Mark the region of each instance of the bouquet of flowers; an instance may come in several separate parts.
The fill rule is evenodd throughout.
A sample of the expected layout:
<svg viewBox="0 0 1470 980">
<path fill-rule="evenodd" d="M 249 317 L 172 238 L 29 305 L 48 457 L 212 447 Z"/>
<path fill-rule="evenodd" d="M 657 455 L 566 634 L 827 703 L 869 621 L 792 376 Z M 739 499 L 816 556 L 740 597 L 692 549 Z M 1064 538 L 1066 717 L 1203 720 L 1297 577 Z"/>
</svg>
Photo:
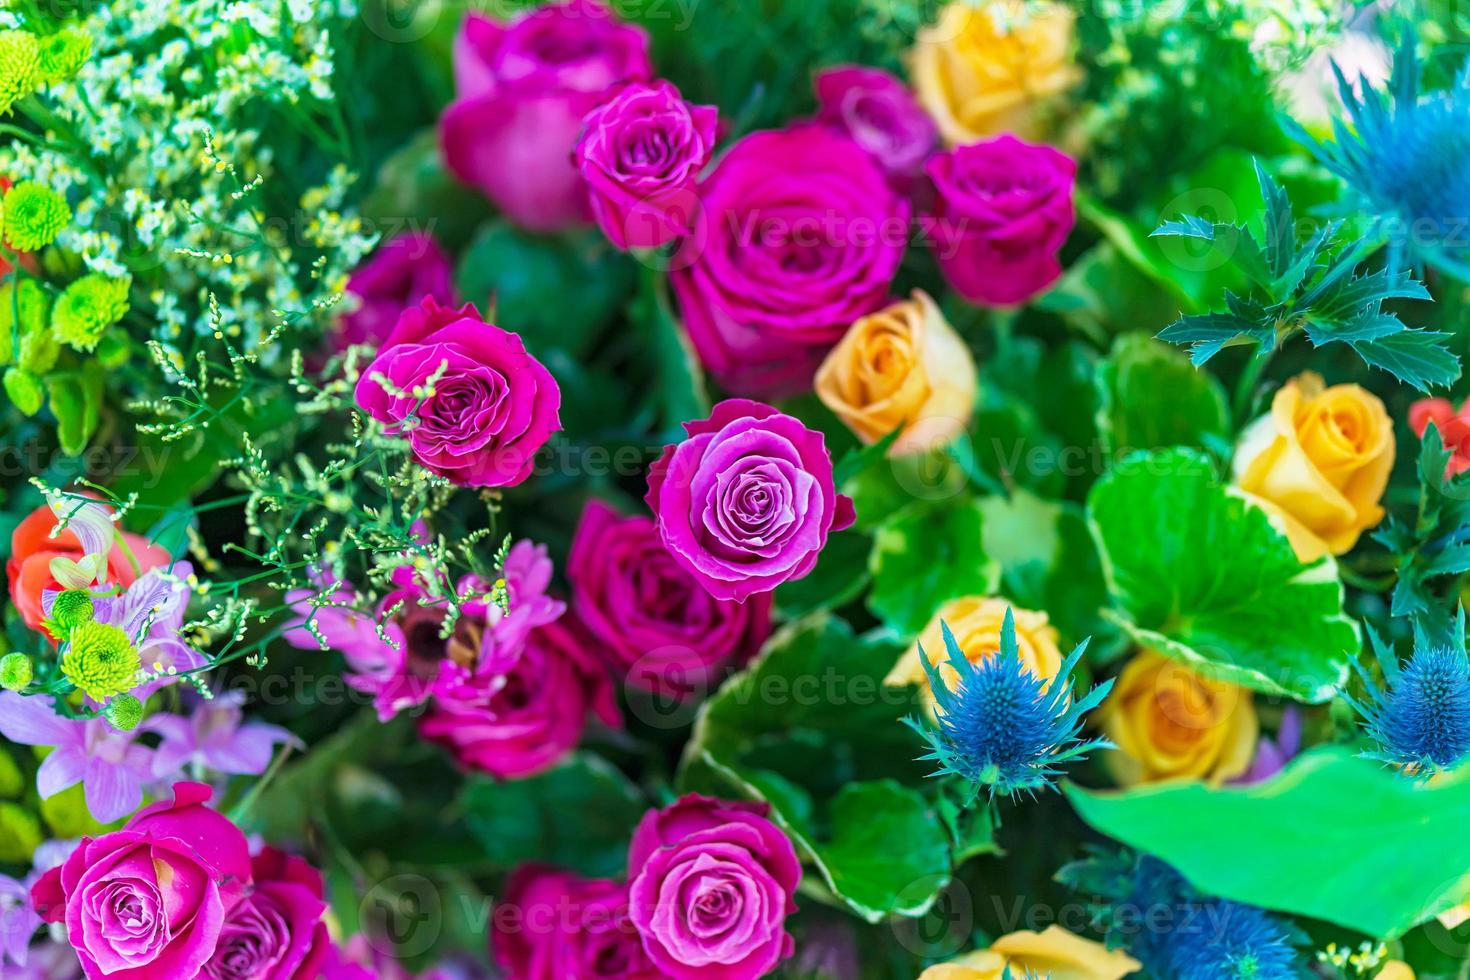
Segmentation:
<svg viewBox="0 0 1470 980">
<path fill-rule="evenodd" d="M 0 979 L 849 980 L 1448 978 L 1470 974 L 1470 671 L 1463 600 L 1470 587 L 1470 404 L 1460 378 L 1470 313 L 1470 16 L 1456 0 L 1198 0 L 1192 4 L 1043 0 L 505 0 L 14 0 L 0 8 L 0 525 L 8 591 L 0 636 Z"/>
</svg>

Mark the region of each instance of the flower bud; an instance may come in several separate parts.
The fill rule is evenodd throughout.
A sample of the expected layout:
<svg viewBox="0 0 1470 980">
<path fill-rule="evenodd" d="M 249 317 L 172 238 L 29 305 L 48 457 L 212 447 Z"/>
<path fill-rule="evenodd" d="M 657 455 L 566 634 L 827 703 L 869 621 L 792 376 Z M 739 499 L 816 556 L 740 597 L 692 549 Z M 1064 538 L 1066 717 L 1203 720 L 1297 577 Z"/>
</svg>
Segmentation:
<svg viewBox="0 0 1470 980">
<path fill-rule="evenodd" d="M 34 670 L 31 658 L 23 653 L 15 652 L 0 658 L 0 686 L 9 691 L 18 692 L 26 688 L 30 683 L 34 675 Z"/>
<path fill-rule="evenodd" d="M 142 719 L 143 708 L 142 701 L 130 694 L 125 693 L 114 696 L 108 703 L 104 711 L 105 717 L 116 730 L 123 732 L 131 731 L 136 728 Z"/>
</svg>

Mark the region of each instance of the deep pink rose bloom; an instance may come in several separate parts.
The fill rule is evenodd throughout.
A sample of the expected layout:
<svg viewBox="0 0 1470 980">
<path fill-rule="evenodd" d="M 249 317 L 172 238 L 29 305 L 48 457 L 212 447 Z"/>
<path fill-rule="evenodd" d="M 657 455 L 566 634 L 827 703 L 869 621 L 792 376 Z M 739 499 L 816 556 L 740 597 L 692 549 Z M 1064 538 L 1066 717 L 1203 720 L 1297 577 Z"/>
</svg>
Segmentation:
<svg viewBox="0 0 1470 980">
<path fill-rule="evenodd" d="M 571 0 L 532 11 L 507 23 L 473 12 L 467 16 L 454 43 L 456 98 L 440 118 L 441 143 L 447 168 L 463 181 L 478 187 L 514 221 L 531 230 L 548 231 L 589 220 L 587 189 L 572 159 L 584 118 L 619 82 L 648 80 L 652 75 L 646 33 L 636 27 L 619 23 L 607 8 L 592 0 Z"/>
<path fill-rule="evenodd" d="M 766 818 L 767 806 L 730 802 L 689 794 L 663 810 L 647 813 L 635 832 L 629 855 L 629 916 L 644 938 L 644 947 L 656 966 L 674 980 L 753 980 L 766 975 L 794 952 L 794 940 L 785 930 L 785 919 L 796 910 L 795 894 L 803 873 L 790 839 Z"/>
<path fill-rule="evenodd" d="M 637 688 L 677 697 L 710 687 L 724 668 L 739 664 L 756 652 L 770 632 L 770 594 L 756 595 L 746 604 L 713 598 L 695 576 L 672 557 L 662 544 L 655 521 L 645 516 L 623 517 L 602 501 L 592 500 L 586 505 L 574 538 L 567 568 L 576 613 L 608 655 L 618 675 Z"/>
<path fill-rule="evenodd" d="M 700 186 L 701 207 L 694 234 L 685 239 L 675 260 L 671 281 L 689 337 L 704 366 L 729 390 L 741 395 L 780 396 L 806 389 L 823 354 L 859 317 L 888 303 L 890 285 L 902 258 L 909 234 L 909 205 L 889 188 L 882 171 L 856 142 L 820 124 L 807 123 L 779 131 L 756 132 L 735 143 Z"/>
<path fill-rule="evenodd" d="M 612 726 L 620 723 L 612 682 L 591 650 L 591 640 L 566 618 L 532 630 L 515 660 L 500 670 L 485 661 L 472 668 L 446 662 L 435 683 L 428 711 L 418 724 L 421 736 L 446 747 L 462 766 L 504 778 L 531 776 L 552 766 L 578 745 L 590 713 Z"/>
<path fill-rule="evenodd" d="M 606 236 L 620 249 L 653 248 L 690 233 L 697 208 L 696 180 L 711 157 L 717 138 L 718 108 L 686 103 L 675 86 L 665 80 L 628 85 L 586 117 L 584 131 L 576 149 L 576 163 L 588 186 L 593 213 Z"/>
<path fill-rule="evenodd" d="M 671 555 L 717 599 L 741 601 L 810 572 L 830 532 L 846 529 L 855 518 L 851 499 L 835 492 L 832 461 L 822 434 L 762 403 L 731 398 L 715 406 L 709 419 L 684 423 L 688 439 L 665 448 L 661 458 L 649 468 L 647 502 L 654 513 L 661 539 Z"/>
<path fill-rule="evenodd" d="M 249 892 L 253 873 L 245 835 L 224 816 L 205 806 L 213 791 L 203 783 L 174 783 L 174 800 L 152 804 L 137 813 L 122 830 L 83 840 L 63 865 L 42 875 L 31 892 L 38 912 L 49 922 L 63 921 L 88 980 L 153 980 L 164 977 L 194 977 L 213 956 L 225 921 Z"/>
<path fill-rule="evenodd" d="M 934 155 L 925 167 L 936 193 L 933 211 L 922 219 L 945 278 L 955 290 L 973 303 L 1002 306 L 1025 302 L 1045 289 L 1062 274 L 1057 254 L 1074 225 L 1075 160 L 1050 146 L 1029 144 L 1008 134 Z"/>
<path fill-rule="evenodd" d="M 665 975 L 653 967 L 642 947 L 640 936 L 627 916 L 626 886 L 608 879 L 586 879 L 572 873 L 538 865 L 524 865 L 512 872 L 493 917 L 492 953 L 509 980 L 664 980 Z"/>
<path fill-rule="evenodd" d="M 419 464 L 463 486 L 508 486 L 522 483 L 532 472 L 535 454 L 559 428 L 560 391 L 549 370 L 527 352 L 519 336 L 484 322 L 471 303 L 454 310 L 427 297 L 420 306 L 405 310 L 377 356 L 358 381 L 355 394 L 359 407 L 407 438 Z M 421 404 L 411 395 L 415 386 L 423 386 L 442 368 L 432 396 Z M 384 375 L 401 394 L 389 394 L 373 375 Z"/>
<path fill-rule="evenodd" d="M 215 980 L 318 980 L 332 946 L 323 917 L 326 911 L 322 874 L 304 860 L 267 847 L 252 861 L 255 889 L 226 916 L 214 954 L 200 975 Z"/>
<path fill-rule="evenodd" d="M 387 338 L 405 309 L 418 306 L 426 296 L 447 305 L 455 302 L 451 263 L 432 235 L 425 233 L 410 233 L 395 237 L 382 245 L 352 273 L 345 289 L 357 299 L 357 309 L 342 316 L 332 338 L 333 346 L 340 351 L 353 344 L 379 344 Z"/>
<path fill-rule="evenodd" d="M 879 69 L 853 65 L 843 65 L 820 71 L 814 78 L 814 88 L 819 104 L 817 120 L 846 134 L 873 157 L 898 192 L 907 194 L 927 158 L 938 142 L 938 132 L 935 123 L 900 79 Z"/>
</svg>

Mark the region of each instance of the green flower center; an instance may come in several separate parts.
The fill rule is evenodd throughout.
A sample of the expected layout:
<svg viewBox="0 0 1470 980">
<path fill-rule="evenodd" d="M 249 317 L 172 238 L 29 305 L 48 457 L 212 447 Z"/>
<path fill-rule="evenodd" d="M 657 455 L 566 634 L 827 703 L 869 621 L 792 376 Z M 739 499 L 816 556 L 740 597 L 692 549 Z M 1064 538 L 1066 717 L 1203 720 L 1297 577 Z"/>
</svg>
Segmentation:
<svg viewBox="0 0 1470 980">
<path fill-rule="evenodd" d="M 79 689 L 95 701 L 102 701 L 114 695 L 128 691 L 133 685 L 140 667 L 139 655 L 125 632 L 117 627 L 90 621 L 75 628 L 70 635 L 68 648 L 62 660 L 62 673 Z"/>
</svg>

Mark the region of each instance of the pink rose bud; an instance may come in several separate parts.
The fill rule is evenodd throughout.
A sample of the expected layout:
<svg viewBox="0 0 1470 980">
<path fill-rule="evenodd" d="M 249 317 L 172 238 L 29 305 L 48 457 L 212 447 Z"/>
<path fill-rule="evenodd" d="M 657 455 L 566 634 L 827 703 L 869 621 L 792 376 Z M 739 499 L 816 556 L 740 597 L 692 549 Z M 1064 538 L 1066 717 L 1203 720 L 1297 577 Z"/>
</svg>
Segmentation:
<svg viewBox="0 0 1470 980">
<path fill-rule="evenodd" d="M 935 123 L 900 79 L 879 69 L 846 64 L 819 72 L 814 79 L 814 88 L 820 105 L 817 120 L 845 134 L 865 150 L 884 171 L 898 193 L 906 194 L 939 140 Z"/>
</svg>

